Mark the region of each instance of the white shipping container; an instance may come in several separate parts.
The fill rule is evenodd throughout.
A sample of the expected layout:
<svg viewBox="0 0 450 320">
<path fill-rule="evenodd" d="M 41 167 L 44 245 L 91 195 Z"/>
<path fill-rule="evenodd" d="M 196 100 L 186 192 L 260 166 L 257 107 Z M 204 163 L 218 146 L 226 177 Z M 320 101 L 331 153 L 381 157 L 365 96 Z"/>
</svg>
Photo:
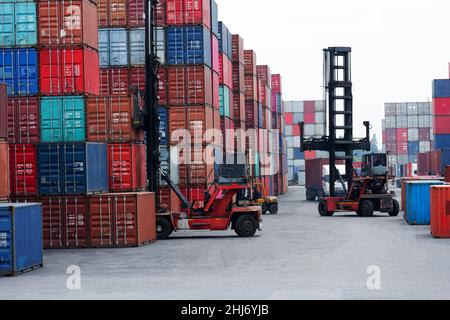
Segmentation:
<svg viewBox="0 0 450 320">
<path fill-rule="evenodd" d="M 305 166 L 305 160 L 297 159 L 298 160 L 294 160 L 294 165 L 295 167 L 299 167 L 300 168 Z"/>
<path fill-rule="evenodd" d="M 432 114 L 432 104 L 429 102 L 420 102 L 422 103 L 418 103 L 418 113 L 419 115 L 423 115 Z"/>
<path fill-rule="evenodd" d="M 292 148 L 288 148 L 287 150 L 287 154 L 288 160 L 293 160 L 294 158 L 294 149 Z"/>
<path fill-rule="evenodd" d="M 326 101 L 321 100 L 320 101 L 316 101 L 315 104 L 315 109 L 316 113 L 319 112 L 324 112 L 326 111 L 325 102 Z"/>
<path fill-rule="evenodd" d="M 390 129 L 395 128 L 397 127 L 396 122 L 396 117 L 394 116 L 386 116 L 385 121 L 386 129 Z"/>
<path fill-rule="evenodd" d="M 416 103 L 408 103 L 407 106 L 407 111 L 408 115 L 417 115 L 418 113 L 418 104 Z"/>
<path fill-rule="evenodd" d="M 294 102 L 293 103 L 293 111 L 291 112 L 302 113 L 304 112 L 304 102 L 302 101 L 296 101 Z"/>
<path fill-rule="evenodd" d="M 294 148 L 299 148 L 301 147 L 301 143 L 300 136 L 295 136 L 294 139 Z"/>
<path fill-rule="evenodd" d="M 398 164 L 397 161 L 397 156 L 395 155 L 389 155 L 388 157 L 388 161 L 390 166 L 392 165 L 396 165 Z"/>
<path fill-rule="evenodd" d="M 430 115 L 419 115 L 419 119 L 418 124 L 419 128 L 425 128 L 432 127 L 432 116 Z"/>
<path fill-rule="evenodd" d="M 300 113 L 296 112 L 297 113 L 293 113 L 293 122 L 296 126 L 299 123 L 304 121 L 304 113 Z"/>
<path fill-rule="evenodd" d="M 384 118 L 382 121 L 382 131 L 385 131 L 386 127 L 386 121 Z"/>
<path fill-rule="evenodd" d="M 411 141 L 418 141 L 419 139 L 419 129 L 408 129 L 408 140 Z"/>
<path fill-rule="evenodd" d="M 322 137 L 326 135 L 325 130 L 325 125 L 323 124 L 316 124 L 315 127 L 315 136 L 320 137 Z"/>
<path fill-rule="evenodd" d="M 301 186 L 305 186 L 306 182 L 306 175 L 304 171 L 299 171 L 298 174 L 298 185 Z"/>
<path fill-rule="evenodd" d="M 307 137 L 314 136 L 315 134 L 315 125 L 313 124 L 305 124 L 304 127 L 304 136 Z"/>
<path fill-rule="evenodd" d="M 418 117 L 417 115 L 408 115 L 408 128 L 418 128 L 419 124 Z"/>
<path fill-rule="evenodd" d="M 396 117 L 396 128 L 408 128 L 408 117 L 405 115 L 401 115 Z"/>
<path fill-rule="evenodd" d="M 407 112 L 408 109 L 407 108 L 407 103 L 397 103 L 396 106 L 396 114 L 397 116 L 401 115 L 405 115 L 409 114 Z"/>
<path fill-rule="evenodd" d="M 294 160 L 288 160 L 288 166 L 294 166 Z"/>
<path fill-rule="evenodd" d="M 398 155 L 397 160 L 397 164 L 401 165 L 406 164 L 409 162 L 409 158 L 408 155 Z"/>
<path fill-rule="evenodd" d="M 315 120 L 316 124 L 324 124 L 325 122 L 325 114 L 326 116 L 325 112 L 317 112 L 315 115 Z"/>
<path fill-rule="evenodd" d="M 287 148 L 292 148 L 294 147 L 293 138 L 292 136 L 286 136 L 286 142 Z"/>
<path fill-rule="evenodd" d="M 419 144 L 419 149 L 420 153 L 425 153 L 431 151 L 431 142 L 429 141 L 421 141 Z"/>
<path fill-rule="evenodd" d="M 293 134 L 293 126 L 291 125 L 286 125 L 285 128 L 285 135 L 288 136 L 292 136 Z"/>
<path fill-rule="evenodd" d="M 283 101 L 284 108 L 286 113 L 292 113 L 293 111 L 293 102 L 289 101 Z"/>
<path fill-rule="evenodd" d="M 385 115 L 388 116 L 395 116 L 396 112 L 396 104 L 394 103 L 385 103 Z"/>
<path fill-rule="evenodd" d="M 157 27 L 154 32 L 155 32 L 155 43 L 157 56 L 162 64 L 165 64 L 165 53 L 166 49 L 165 45 L 166 41 L 165 36 L 165 29 L 161 27 Z"/>
</svg>

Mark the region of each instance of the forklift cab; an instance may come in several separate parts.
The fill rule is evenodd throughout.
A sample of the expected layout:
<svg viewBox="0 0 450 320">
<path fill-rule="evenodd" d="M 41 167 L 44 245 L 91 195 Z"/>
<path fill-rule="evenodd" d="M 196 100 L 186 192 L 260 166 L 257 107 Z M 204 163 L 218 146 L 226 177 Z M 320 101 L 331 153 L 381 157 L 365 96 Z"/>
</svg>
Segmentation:
<svg viewBox="0 0 450 320">
<path fill-rule="evenodd" d="M 366 154 L 368 155 L 363 155 L 362 160 L 361 176 L 366 177 L 386 176 L 388 173 L 387 154 Z"/>
</svg>

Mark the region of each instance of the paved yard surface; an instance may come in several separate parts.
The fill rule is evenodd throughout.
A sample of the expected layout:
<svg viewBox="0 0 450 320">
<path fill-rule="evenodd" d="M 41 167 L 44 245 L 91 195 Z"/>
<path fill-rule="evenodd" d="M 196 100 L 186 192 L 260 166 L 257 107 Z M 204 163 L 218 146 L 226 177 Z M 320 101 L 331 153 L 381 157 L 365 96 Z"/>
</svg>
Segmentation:
<svg viewBox="0 0 450 320">
<path fill-rule="evenodd" d="M 265 216 L 263 232 L 253 239 L 239 239 L 233 232 L 207 233 L 182 233 L 167 241 L 161 241 L 148 247 L 128 249 L 53 251 L 45 251 L 45 268 L 14 278 L 0 278 L 0 299 L 7 299 L 101 299 L 331 299 L 365 299 L 394 298 L 407 299 L 450 298 L 450 241 L 432 239 L 428 227 L 413 227 L 405 225 L 401 217 L 391 219 L 386 215 L 370 218 L 360 218 L 355 215 L 340 215 L 330 218 L 322 218 L 317 214 L 316 203 L 304 202 L 304 188 L 291 188 L 288 194 L 282 197 L 280 213 L 276 216 Z M 81 290 L 68 290 L 66 286 L 67 277 L 66 270 L 71 264 L 81 267 Z M 381 290 L 368 290 L 367 283 L 369 266 L 378 266 L 381 272 Z"/>
</svg>

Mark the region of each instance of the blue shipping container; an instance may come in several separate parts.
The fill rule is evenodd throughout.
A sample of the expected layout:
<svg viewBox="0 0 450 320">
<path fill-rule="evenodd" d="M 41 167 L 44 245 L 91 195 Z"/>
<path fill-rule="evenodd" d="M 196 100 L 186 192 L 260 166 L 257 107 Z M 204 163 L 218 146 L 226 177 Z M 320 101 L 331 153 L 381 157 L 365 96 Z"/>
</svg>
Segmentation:
<svg viewBox="0 0 450 320">
<path fill-rule="evenodd" d="M 16 1 L 8 1 L 8 3 L 0 3 L 0 47 L 27 46 L 32 46 L 37 44 L 37 26 L 36 3 L 32 1 L 12 3 Z"/>
<path fill-rule="evenodd" d="M 78 96 L 68 96 L 66 97 L 43 97 L 40 102 L 41 139 L 42 142 L 81 142 L 86 140 L 85 98 Z"/>
<path fill-rule="evenodd" d="M 444 175 L 445 173 L 445 168 L 446 166 L 450 166 L 450 148 L 446 148 L 441 150 L 441 174 Z"/>
<path fill-rule="evenodd" d="M 172 65 L 189 64 L 204 64 L 211 67 L 211 33 L 207 28 L 200 26 L 186 26 L 184 27 L 169 27 L 167 30 L 167 38 L 166 59 L 167 63 Z"/>
<path fill-rule="evenodd" d="M 130 65 L 135 66 L 145 66 L 145 28 L 139 28 L 137 29 L 131 29 L 129 34 L 130 48 Z"/>
<path fill-rule="evenodd" d="M 38 64 L 37 49 L 28 48 L 24 49 L 0 49 L 0 82 L 8 84 L 8 96 L 35 96 L 38 92 Z"/>
<path fill-rule="evenodd" d="M 4 203 L 6 204 L 0 204 L 0 275 L 15 275 L 22 272 L 31 270 L 43 266 L 42 205 L 33 203 L 21 204 Z"/>
<path fill-rule="evenodd" d="M 433 83 L 433 98 L 446 98 L 450 97 L 450 79 L 442 79 L 440 80 L 434 80 Z"/>
<path fill-rule="evenodd" d="M 435 149 L 443 149 L 450 148 L 450 135 L 435 135 Z"/>
<path fill-rule="evenodd" d="M 231 59 L 232 59 L 232 34 L 223 22 L 219 21 L 219 51 L 220 53 L 224 53 L 226 55 Z"/>
<path fill-rule="evenodd" d="M 430 190 L 431 186 L 436 185 L 441 185 L 445 182 L 435 181 L 414 181 L 406 183 L 406 206 L 405 219 L 408 224 L 415 225 L 430 225 Z"/>
<path fill-rule="evenodd" d="M 99 29 L 99 47 L 100 65 L 101 67 L 118 66 L 128 66 L 128 33 L 126 29 L 122 28 L 115 28 L 113 29 Z"/>
<path fill-rule="evenodd" d="M 294 160 L 304 160 L 304 154 L 301 150 L 300 148 L 294 148 Z"/>
<path fill-rule="evenodd" d="M 215 0 L 211 0 L 211 30 L 214 35 L 218 37 L 219 37 L 219 32 L 218 13 L 218 6 Z"/>
<path fill-rule="evenodd" d="M 169 139 L 168 134 L 169 136 L 168 123 L 168 113 L 167 108 L 163 107 L 159 107 L 158 111 L 159 111 L 160 124 L 159 128 L 160 138 L 160 144 L 163 145 L 168 145 L 169 143 Z"/>
<path fill-rule="evenodd" d="M 39 171 L 39 192 L 43 195 L 73 195 L 108 191 L 108 174 L 107 145 L 100 143 L 73 143 L 69 144 L 43 144 L 39 145 L 38 153 Z"/>
<path fill-rule="evenodd" d="M 411 155 L 416 155 L 418 154 L 420 149 L 419 148 L 419 141 L 414 141 L 412 142 L 408 142 L 408 153 Z"/>
</svg>

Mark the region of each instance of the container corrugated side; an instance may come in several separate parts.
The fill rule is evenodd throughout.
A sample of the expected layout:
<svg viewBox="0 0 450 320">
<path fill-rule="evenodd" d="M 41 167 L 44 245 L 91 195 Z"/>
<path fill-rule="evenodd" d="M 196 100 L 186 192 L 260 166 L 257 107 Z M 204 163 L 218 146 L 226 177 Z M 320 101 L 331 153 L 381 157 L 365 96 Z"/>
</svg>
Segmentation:
<svg viewBox="0 0 450 320">
<path fill-rule="evenodd" d="M 439 238 L 450 238 L 450 185 L 446 185 L 444 186 L 433 186 L 430 191 L 431 197 L 430 209 L 431 211 L 431 232 L 434 237 Z"/>
<path fill-rule="evenodd" d="M 444 182 L 434 181 L 412 181 L 406 183 L 406 206 L 405 219 L 408 224 L 417 225 L 426 225 L 430 224 L 430 187 L 436 185 L 442 185 Z"/>
<path fill-rule="evenodd" d="M 9 173 L 8 175 L 9 169 L 9 146 L 8 142 L 0 141 L 0 173 L 1 171 L 0 178 L 0 200 L 4 200 L 9 198 L 10 194 Z"/>
</svg>

